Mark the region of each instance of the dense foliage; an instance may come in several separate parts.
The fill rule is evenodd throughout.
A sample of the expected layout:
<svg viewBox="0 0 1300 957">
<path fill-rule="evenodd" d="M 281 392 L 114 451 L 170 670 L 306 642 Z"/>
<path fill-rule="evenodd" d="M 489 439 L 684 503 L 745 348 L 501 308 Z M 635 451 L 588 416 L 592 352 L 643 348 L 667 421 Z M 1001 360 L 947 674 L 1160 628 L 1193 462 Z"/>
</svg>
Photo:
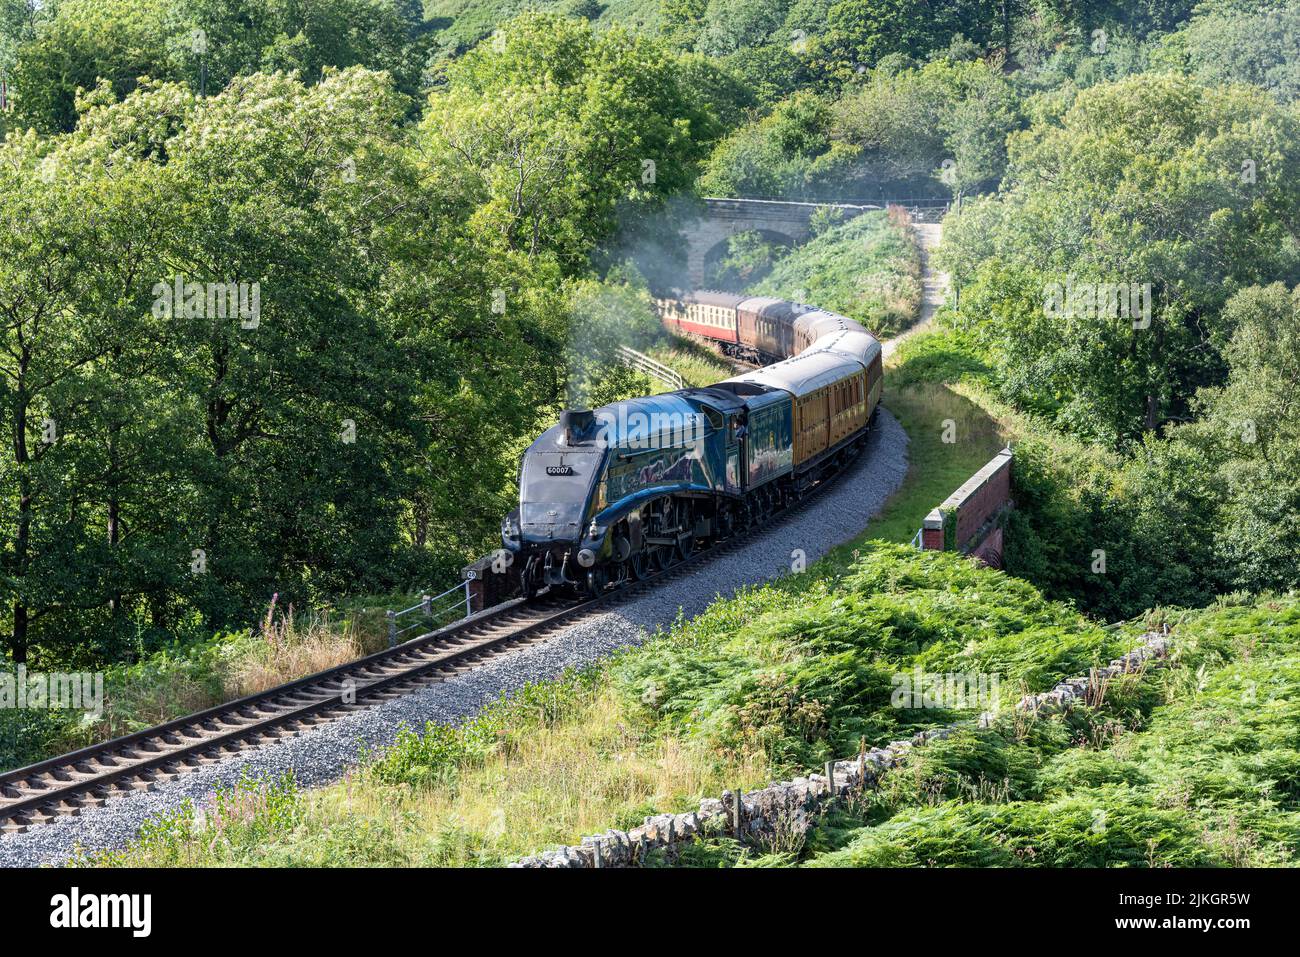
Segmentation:
<svg viewBox="0 0 1300 957">
<path fill-rule="evenodd" d="M 1085 90 L 1011 139 L 1010 167 L 998 196 L 970 204 L 949 222 L 944 257 L 962 291 L 962 315 L 977 324 L 998 364 L 1003 392 L 1020 405 L 1050 414 L 1066 429 L 1111 444 L 1134 441 L 1166 421 L 1186 417 L 1195 389 L 1218 381 L 1224 372 L 1221 350 L 1232 331 L 1222 307 L 1235 289 L 1300 275 L 1293 224 L 1300 209 L 1300 129 L 1295 115 L 1261 91 L 1245 87 L 1208 88 L 1172 73 L 1136 77 Z M 1134 124 L 1147 131 L 1140 150 L 1129 140 Z"/>
<path fill-rule="evenodd" d="M 636 222 L 689 182 L 719 121 L 677 78 L 678 61 L 649 40 L 613 30 L 597 34 L 579 20 L 527 15 L 447 70 L 416 128 L 407 123 L 414 105 L 389 73 L 319 65 L 355 61 L 351 49 L 323 43 L 311 64 L 235 56 L 236 38 L 219 41 L 228 66 L 210 65 L 208 97 L 174 70 L 136 79 L 137 62 L 110 52 L 73 52 L 76 113 L 0 142 L 0 406 L 9 454 L 0 459 L 0 578 L 6 651 L 16 661 L 103 663 L 254 618 L 273 592 L 301 605 L 445 577 L 489 540 L 508 502 L 519 449 L 568 397 L 642 390 L 640 380 L 601 382 L 616 340 L 637 323 L 653 325 L 647 294 L 634 275 L 602 285 L 590 276 L 621 225 Z M 25 62 L 49 63 L 37 47 L 72 36 L 121 39 L 70 2 L 50 11 L 17 55 L 19 119 L 50 82 L 22 79 Z M 124 16 L 135 7 L 100 4 L 94 16 Z M 158 6 L 158 21 L 172 31 L 174 8 Z M 346 5 L 328 8 L 340 25 L 352 22 Z"/>
<path fill-rule="evenodd" d="M 68 0 L 29 8 L 33 22 L 28 40 L 17 48 L 10 74 L 15 89 L 16 121 L 44 132 L 71 131 L 77 122 L 76 98 L 79 89 L 93 89 L 100 80 L 108 80 L 119 97 L 133 90 L 140 77 L 185 83 L 192 89 L 221 90 L 234 76 L 281 70 L 296 73 L 309 83 L 318 80 L 325 68 L 358 65 L 389 72 L 403 92 L 415 93 L 422 69 L 423 27 L 419 5 L 405 0 L 317 0 L 308 4 L 286 0 L 199 0 Z"/>
<path fill-rule="evenodd" d="M 996 69 L 983 62 L 940 59 L 922 66 L 883 63 L 836 99 L 802 91 L 776 105 L 769 114 L 735 131 L 719 146 L 710 159 L 700 185 L 706 194 L 877 201 L 884 199 L 955 195 L 995 186 L 1005 167 L 1005 137 L 1022 123 L 1014 86 Z"/>
<path fill-rule="evenodd" d="M 711 750 L 740 754 L 759 750 L 771 760 L 774 773 L 814 767 L 829 757 L 854 753 L 863 737 L 873 745 L 954 716 L 943 709 L 892 707 L 893 676 L 918 668 L 927 673 L 998 674 L 1008 697 L 1022 684 L 1035 688 L 1084 669 L 1116 647 L 1117 638 L 1088 623 L 1070 608 L 1051 602 L 1023 581 L 993 573 L 945 552 L 918 552 L 909 546 L 872 543 L 842 576 L 815 577 L 805 588 L 797 575 L 781 584 L 714 607 L 664 640 L 626 659 L 612 670 L 615 683 L 657 723 L 706 740 Z"/>
<path fill-rule="evenodd" d="M 1160 690 L 1154 699 L 1139 686 L 1113 688 L 1104 707 L 1046 721 L 1018 735 L 1009 725 L 953 737 L 916 755 L 906 774 L 896 775 L 861 816 L 845 816 L 817 836 L 810 862 L 820 866 L 1021 866 L 1082 867 L 1293 866 L 1300 848 L 1300 811 L 1295 743 L 1300 721 L 1295 699 L 1300 681 L 1300 611 L 1294 599 L 1265 599 L 1253 604 L 1228 603 L 1210 610 L 1172 617 L 1178 634 L 1177 673 L 1143 679 Z"/>
<path fill-rule="evenodd" d="M 773 295 L 808 303 L 854 318 L 883 337 L 896 334 L 915 320 L 920 304 L 919 260 L 906 216 L 889 218 L 884 212 L 869 212 L 840 225 L 831 225 L 803 246 L 780 259 L 766 277 L 749 288 L 755 295 Z"/>
</svg>

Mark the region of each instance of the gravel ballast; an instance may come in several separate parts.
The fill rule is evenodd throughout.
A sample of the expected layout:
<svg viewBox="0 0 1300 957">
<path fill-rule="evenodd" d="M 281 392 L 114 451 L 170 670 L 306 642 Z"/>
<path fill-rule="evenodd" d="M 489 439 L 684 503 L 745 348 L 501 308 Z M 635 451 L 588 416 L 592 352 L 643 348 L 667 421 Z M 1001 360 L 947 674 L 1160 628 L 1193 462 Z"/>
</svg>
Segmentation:
<svg viewBox="0 0 1300 957">
<path fill-rule="evenodd" d="M 402 725 L 420 730 L 427 721 L 455 723 L 474 715 L 501 696 L 532 682 L 557 676 L 567 668 L 585 666 L 623 646 L 639 644 L 658 628 L 670 626 L 680 611 L 689 617 L 699 614 L 719 596 L 728 596 L 744 585 L 767 581 L 791 572 L 794 551 L 803 550 L 809 563 L 861 532 L 903 481 L 907 468 L 907 435 L 894 417 L 881 408 L 867 451 L 852 468 L 796 513 L 734 551 L 695 566 L 686 579 L 672 581 L 597 617 L 576 624 L 553 638 L 495 658 L 476 669 L 278 742 L 264 745 L 158 785 L 154 791 L 127 794 L 96 808 L 0 839 L 0 866 L 20 867 L 62 863 L 79 848 L 87 852 L 125 846 L 147 819 L 178 807 L 188 798 L 199 804 L 219 785 L 234 785 L 244 774 L 277 776 L 290 770 L 302 786 L 322 785 L 338 779 L 349 766 L 355 765 L 362 744 L 372 749 L 391 743 Z"/>
</svg>

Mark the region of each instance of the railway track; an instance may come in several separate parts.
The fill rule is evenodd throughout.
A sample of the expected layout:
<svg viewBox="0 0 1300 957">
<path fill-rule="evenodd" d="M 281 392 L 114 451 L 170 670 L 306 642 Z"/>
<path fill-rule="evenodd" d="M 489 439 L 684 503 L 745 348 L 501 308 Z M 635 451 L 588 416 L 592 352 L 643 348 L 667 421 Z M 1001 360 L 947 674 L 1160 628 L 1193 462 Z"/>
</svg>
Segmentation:
<svg viewBox="0 0 1300 957">
<path fill-rule="evenodd" d="M 475 668 L 491 658 L 538 641 L 678 577 L 696 565 L 732 551 L 781 524 L 852 467 L 852 462 L 818 483 L 807 495 L 760 523 L 651 576 L 592 599 L 543 594 L 529 601 L 518 598 L 398 646 L 304 678 L 147 729 L 0 775 L 0 835 L 18 833 L 64 816 L 76 815 L 134 791 L 147 791 L 196 769 L 223 761 L 242 751 L 297 735 L 348 713 L 363 709 Z"/>
</svg>

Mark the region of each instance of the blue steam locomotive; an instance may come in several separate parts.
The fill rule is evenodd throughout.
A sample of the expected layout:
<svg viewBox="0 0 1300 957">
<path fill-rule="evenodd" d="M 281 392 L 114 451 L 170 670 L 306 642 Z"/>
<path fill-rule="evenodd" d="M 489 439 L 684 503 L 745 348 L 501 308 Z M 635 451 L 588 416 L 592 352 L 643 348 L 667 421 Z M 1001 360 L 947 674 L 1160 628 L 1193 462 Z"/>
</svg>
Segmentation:
<svg viewBox="0 0 1300 957">
<path fill-rule="evenodd" d="M 782 343 L 795 354 L 772 365 L 712 385 L 616 403 L 593 410 L 569 410 L 525 451 L 520 474 L 520 506 L 502 521 L 502 539 L 526 596 L 546 586 L 571 588 L 593 594 L 653 574 L 689 557 L 695 548 L 766 520 L 859 454 L 882 391 L 881 343 L 854 320 L 782 301 L 703 293 L 658 303 L 666 325 L 685 332 L 679 317 L 701 311 L 701 326 L 728 343 L 745 345 L 745 330 L 764 338 L 748 347 L 767 356 Z"/>
</svg>

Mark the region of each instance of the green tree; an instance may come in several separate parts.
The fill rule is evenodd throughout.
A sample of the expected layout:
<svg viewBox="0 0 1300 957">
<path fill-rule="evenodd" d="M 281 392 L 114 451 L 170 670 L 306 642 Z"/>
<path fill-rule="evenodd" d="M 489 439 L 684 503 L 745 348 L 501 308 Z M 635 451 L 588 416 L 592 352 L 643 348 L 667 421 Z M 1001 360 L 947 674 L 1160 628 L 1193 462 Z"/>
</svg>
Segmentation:
<svg viewBox="0 0 1300 957">
<path fill-rule="evenodd" d="M 786 15 L 787 0 L 778 0 L 774 3 L 764 3 L 753 0 L 709 0 L 696 41 L 696 49 L 708 55 L 722 56 L 747 48 L 769 44 L 790 44 L 793 38 L 783 34 L 781 29 Z"/>
<path fill-rule="evenodd" d="M 1207 84 L 1239 82 L 1248 82 L 1268 89 L 1282 101 L 1293 101 L 1300 95 L 1300 3 L 1292 1 L 1255 10 L 1208 9 L 1196 16 L 1185 28 L 1163 39 L 1161 58 L 1187 70 Z"/>
<path fill-rule="evenodd" d="M 238 0 L 233 4 L 228 0 L 65 0 L 31 29 L 30 37 L 19 42 L 12 71 L 17 103 L 15 122 L 44 132 L 71 131 L 77 120 L 77 91 L 94 89 L 100 79 L 107 79 L 118 97 L 132 90 L 140 77 L 187 82 L 194 90 L 218 91 L 235 76 L 261 70 L 295 71 L 307 82 L 317 82 L 325 68 L 360 64 L 390 71 L 402 90 L 414 93 L 423 67 L 422 53 L 427 46 L 418 12 L 399 0 Z"/>
<path fill-rule="evenodd" d="M 122 564 L 121 504 L 124 486 L 135 480 L 156 496 L 165 486 L 166 464 L 140 441 L 140 416 L 151 404 L 147 381 L 129 382 L 127 374 L 150 348 L 145 278 L 154 268 L 160 220 L 151 206 L 156 180 L 147 169 L 131 175 L 82 162 L 74 153 L 29 135 L 11 136 L 0 148 L 0 309 L 3 319 L 0 378 L 6 454 L 0 457 L 0 566 L 8 651 L 15 662 L 25 662 L 39 635 L 56 636 L 56 644 L 73 645 L 86 634 L 87 619 L 110 604 L 130 588 L 117 576 Z"/>
<path fill-rule="evenodd" d="M 787 42 L 773 43 L 742 47 L 723 59 L 727 67 L 744 80 L 760 104 L 770 108 L 800 90 L 812 84 L 813 77 L 809 69 L 809 58 L 807 54 L 798 52 Z"/>
<path fill-rule="evenodd" d="M 1012 136 L 1008 175 L 998 199 L 966 208 L 945 231 L 945 259 L 961 289 L 962 314 L 985 335 L 1002 373 L 1002 389 L 1013 401 L 1051 414 L 1072 431 L 1110 443 L 1123 443 L 1187 413 L 1196 388 L 1214 383 L 1225 371 L 1218 352 L 1228 336 L 1220 311 L 1231 289 L 1291 274 L 1295 267 L 1300 131 L 1295 118 L 1260 91 L 1244 87 L 1208 89 L 1175 75 L 1145 75 L 1084 90 L 1063 113 L 1044 114 L 1029 130 Z M 1115 286 L 1149 286 L 1149 306 L 1117 310 Z M 1130 131 L 1144 128 L 1143 147 L 1135 150 Z M 1109 284 L 1100 304 L 1090 295 Z"/>
<path fill-rule="evenodd" d="M 679 49 L 692 49 L 702 29 L 705 12 L 709 5 L 708 0 L 660 0 L 660 13 L 661 29 L 668 42 Z"/>
<path fill-rule="evenodd" d="M 818 37 L 813 54 L 816 71 L 832 81 L 846 82 L 862 69 L 869 69 L 887 55 L 899 53 L 918 58 L 946 47 L 958 33 L 982 47 L 988 46 L 1001 22 L 1001 4 L 992 0 L 959 0 L 947 3 L 916 3 L 909 0 L 841 0 L 830 8 L 825 32 Z"/>
<path fill-rule="evenodd" d="M 1224 385 L 1202 391 L 1198 398 L 1200 420 L 1177 431 L 1176 438 L 1204 452 L 1216 464 L 1215 487 L 1220 491 L 1219 527 L 1213 539 L 1227 586 L 1254 590 L 1294 588 L 1300 580 L 1294 557 L 1300 552 L 1300 423 L 1296 414 L 1300 401 L 1300 287 L 1291 291 L 1279 282 L 1265 287 L 1251 287 L 1235 295 L 1225 307 L 1225 319 L 1234 331 L 1224 353 L 1230 371 Z"/>
<path fill-rule="evenodd" d="M 883 65 L 868 74 L 862 85 L 846 93 L 835 106 L 834 136 L 860 149 L 856 178 L 862 196 L 934 195 L 948 189 L 955 197 L 996 187 L 1006 166 L 1006 136 L 1023 124 L 1015 89 L 999 71 L 980 61 L 955 63 L 939 59 L 920 68 L 888 69 Z"/>
<path fill-rule="evenodd" d="M 621 225 L 631 227 L 671 195 L 690 186 L 708 142 L 718 133 L 717 121 L 679 84 L 675 59 L 656 42 L 615 29 L 597 33 L 586 23 L 547 15 L 525 14 L 502 26 L 499 41 L 486 41 L 448 69 L 446 89 L 431 97 L 419 140 L 434 176 L 458 183 L 458 191 L 473 198 L 472 228 L 504 250 L 555 258 L 569 275 L 586 268 L 590 254 Z"/>
<path fill-rule="evenodd" d="M 824 98 L 806 92 L 797 94 L 779 104 L 771 114 L 734 132 L 715 149 L 700 179 L 700 190 L 706 195 L 764 197 L 798 197 L 815 195 L 828 183 L 835 181 L 854 161 L 858 150 L 853 145 L 831 138 L 832 109 Z"/>
</svg>

